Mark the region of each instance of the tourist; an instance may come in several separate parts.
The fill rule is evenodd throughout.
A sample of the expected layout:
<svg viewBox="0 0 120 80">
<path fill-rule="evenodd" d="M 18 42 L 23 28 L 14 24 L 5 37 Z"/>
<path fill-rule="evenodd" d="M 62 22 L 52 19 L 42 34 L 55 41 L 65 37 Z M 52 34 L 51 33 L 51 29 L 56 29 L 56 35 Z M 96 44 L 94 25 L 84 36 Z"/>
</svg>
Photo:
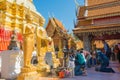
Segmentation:
<svg viewBox="0 0 120 80">
<path fill-rule="evenodd" d="M 118 43 L 118 55 L 117 56 L 119 57 L 117 57 L 120 64 L 120 43 Z"/>
<path fill-rule="evenodd" d="M 105 53 L 109 60 L 110 60 L 111 52 L 111 50 L 108 44 L 106 44 L 108 43 L 104 41 L 106 40 L 102 40 L 102 42 L 104 45 L 104 49 Z"/>
<path fill-rule="evenodd" d="M 112 45 L 111 50 L 111 55 L 112 61 L 115 61 L 115 57 L 114 48 L 116 46 Z"/>
<path fill-rule="evenodd" d="M 89 52 L 85 50 L 83 50 L 84 57 L 88 68 L 90 67 L 90 62 L 91 56 L 90 52 Z"/>
<path fill-rule="evenodd" d="M 97 71 L 104 72 L 106 72 L 110 73 L 110 72 L 114 73 L 113 69 L 108 67 L 109 65 L 109 60 L 107 56 L 102 52 L 101 51 L 97 51 L 97 58 L 100 62 L 100 67 L 97 66 L 95 69 Z"/>
<path fill-rule="evenodd" d="M 114 49 L 113 50 L 113 51 L 115 55 L 115 60 L 119 59 L 118 58 L 117 56 L 118 50 L 119 50 L 118 45 L 115 45 Z"/>
<path fill-rule="evenodd" d="M 118 61 L 119 61 L 119 60 L 120 54 L 119 56 L 120 52 L 118 45 L 115 45 L 114 50 L 115 56 Z"/>
<path fill-rule="evenodd" d="M 69 56 L 68 68 L 72 69 L 71 70 L 71 77 L 74 77 L 74 73 L 75 63 L 74 64 L 75 60 L 75 55 L 72 53 L 70 53 Z"/>
<path fill-rule="evenodd" d="M 83 55 L 83 51 L 81 50 L 82 51 L 78 50 L 77 51 L 75 58 L 75 76 L 84 75 L 86 75 L 85 67 L 86 63 L 85 56 Z"/>
<path fill-rule="evenodd" d="M 96 56 L 96 52 L 95 50 L 92 54 L 92 57 L 90 59 L 90 66 L 95 66 L 97 63 Z"/>
</svg>

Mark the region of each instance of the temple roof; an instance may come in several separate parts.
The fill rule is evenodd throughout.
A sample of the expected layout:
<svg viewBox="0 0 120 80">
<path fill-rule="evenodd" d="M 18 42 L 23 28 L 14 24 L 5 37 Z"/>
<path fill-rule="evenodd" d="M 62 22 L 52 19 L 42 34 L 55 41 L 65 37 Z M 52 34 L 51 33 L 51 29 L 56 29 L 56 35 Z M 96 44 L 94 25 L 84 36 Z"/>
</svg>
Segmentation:
<svg viewBox="0 0 120 80">
<path fill-rule="evenodd" d="M 68 32 L 67 31 L 63 25 L 58 19 L 54 18 L 50 18 L 49 21 L 51 21 L 54 27 L 58 27 L 61 28 L 64 32 Z M 47 25 L 46 29 L 48 27 Z"/>
<path fill-rule="evenodd" d="M 60 27 L 62 30 L 66 32 L 67 31 L 61 22 L 55 18 L 53 18 L 53 20 L 56 26 Z"/>
<path fill-rule="evenodd" d="M 105 8 L 100 8 L 92 10 L 88 10 L 88 14 L 87 17 L 91 17 L 94 16 L 92 17 L 96 16 L 100 16 L 101 14 L 101 16 L 104 15 L 109 15 L 110 13 L 111 17 L 113 13 L 114 14 L 118 13 L 119 16 L 120 14 L 120 5 L 116 5 L 118 6 L 107 7 Z"/>
<path fill-rule="evenodd" d="M 85 13 L 86 7 L 87 6 L 83 6 L 79 7 L 79 12 L 78 10 L 77 17 L 79 18 L 83 18 Z"/>
<path fill-rule="evenodd" d="M 80 6 L 78 9 L 77 17 L 77 21 L 75 27 L 74 31 L 73 29 L 74 34 L 78 34 L 77 35 L 79 34 L 79 36 L 85 34 L 99 35 L 100 33 L 100 35 L 103 34 L 115 34 L 120 33 L 120 20 L 119 22 L 120 18 L 120 0 L 87 0 L 88 2 L 88 4 L 84 6 Z"/>
<path fill-rule="evenodd" d="M 89 6 L 97 5 L 110 2 L 117 1 L 119 0 L 87 0 L 88 7 Z"/>
<path fill-rule="evenodd" d="M 73 30 L 75 34 L 80 33 L 78 34 L 86 33 L 95 35 L 97 33 L 109 33 L 110 31 L 114 31 L 120 33 L 120 24 L 110 24 L 106 25 L 92 25 L 81 27 L 83 26 L 73 29 L 75 30 Z"/>
<path fill-rule="evenodd" d="M 96 0 L 98 1 L 94 0 L 89 0 L 91 1 L 88 0 L 88 6 L 80 6 L 79 10 L 78 8 L 78 13 L 77 18 L 79 19 L 83 18 L 90 19 L 101 18 L 111 16 L 116 16 L 120 15 L 120 1 L 118 0 Z M 92 2 L 92 5 L 89 5 L 89 2 L 91 4 Z"/>
<path fill-rule="evenodd" d="M 53 37 L 55 35 L 53 34 L 57 34 L 54 32 L 58 32 L 56 33 L 58 34 L 62 37 L 67 38 L 68 37 L 67 32 L 67 31 L 61 22 L 55 18 L 50 18 L 46 27 L 46 30 L 48 34 L 48 36 Z"/>
</svg>

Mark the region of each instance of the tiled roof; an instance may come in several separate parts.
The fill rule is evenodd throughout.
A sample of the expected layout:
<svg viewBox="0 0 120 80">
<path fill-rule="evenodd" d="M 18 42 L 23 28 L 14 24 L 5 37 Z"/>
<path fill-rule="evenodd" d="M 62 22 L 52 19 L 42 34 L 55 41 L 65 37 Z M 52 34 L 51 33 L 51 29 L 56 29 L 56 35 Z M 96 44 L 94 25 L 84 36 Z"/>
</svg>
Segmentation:
<svg viewBox="0 0 120 80">
<path fill-rule="evenodd" d="M 87 1 L 90 2 L 95 1 L 93 4 L 95 5 L 91 6 L 80 6 L 80 9 L 79 7 L 77 17 L 80 21 L 80 19 L 86 19 L 84 18 L 88 19 L 103 18 L 103 17 L 116 16 L 120 15 L 120 0 L 104 0 L 106 1 L 102 0 L 90 0 L 92 1 Z M 96 6 L 96 1 L 99 1 L 97 2 L 102 1 L 103 1 L 103 5 L 101 2 L 101 4 L 97 4 Z M 114 2 L 111 2 L 112 1 Z"/>
<path fill-rule="evenodd" d="M 91 6 L 101 4 L 110 2 L 115 1 L 119 1 L 117 0 L 87 0 L 88 2 L 88 6 Z"/>
<path fill-rule="evenodd" d="M 85 12 L 86 8 L 86 6 L 83 6 L 79 7 L 78 11 L 79 10 L 77 14 L 78 19 L 80 17 L 84 17 Z"/>
<path fill-rule="evenodd" d="M 88 10 L 88 17 L 92 16 L 96 16 L 108 14 L 115 13 L 119 13 L 120 15 L 120 5 L 116 6 L 103 8 L 92 10 Z"/>
<path fill-rule="evenodd" d="M 109 34 L 113 34 L 120 33 L 120 23 L 119 21 L 120 19 L 118 19 L 120 16 L 120 0 L 87 0 L 88 4 L 86 7 L 86 5 L 84 6 L 79 6 L 81 7 L 77 10 L 79 11 L 77 17 L 77 22 L 75 27 L 73 31 L 74 33 L 75 34 L 80 37 L 82 37 L 84 33 L 85 34 L 89 34 L 93 35 L 97 36 L 95 35 Z M 113 37 L 112 39 L 114 39 Z"/>
<path fill-rule="evenodd" d="M 64 31 L 66 32 L 67 31 L 61 22 L 55 18 L 52 18 L 52 19 L 57 27 L 59 27 Z"/>
<path fill-rule="evenodd" d="M 46 27 L 46 30 L 48 34 L 48 36 L 53 37 L 51 36 L 55 36 L 56 32 L 62 37 L 64 38 L 68 38 L 69 37 L 67 33 L 67 30 L 66 30 L 61 22 L 55 18 L 50 18 Z"/>
</svg>

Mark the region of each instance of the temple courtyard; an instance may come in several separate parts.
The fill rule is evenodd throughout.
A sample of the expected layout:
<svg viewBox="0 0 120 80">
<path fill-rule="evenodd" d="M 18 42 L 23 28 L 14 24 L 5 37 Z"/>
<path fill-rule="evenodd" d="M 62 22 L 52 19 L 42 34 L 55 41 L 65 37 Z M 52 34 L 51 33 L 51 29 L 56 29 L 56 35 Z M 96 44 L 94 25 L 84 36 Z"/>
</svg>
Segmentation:
<svg viewBox="0 0 120 80">
<path fill-rule="evenodd" d="M 72 78 L 60 78 L 62 79 L 56 78 L 40 78 L 40 80 L 120 80 L 120 64 L 117 62 L 110 62 L 110 67 L 112 67 L 114 69 L 115 73 L 111 73 L 97 72 L 95 71 L 95 67 L 89 68 L 87 69 L 88 73 L 88 75 L 86 76 L 76 76 Z"/>
<path fill-rule="evenodd" d="M 116 73 L 108 73 L 100 72 L 96 72 L 94 67 L 90 68 L 88 68 L 88 75 L 86 76 L 76 76 L 73 78 L 65 78 L 60 80 L 120 80 L 120 72 L 119 67 L 120 69 L 120 63 L 119 66 L 117 62 L 111 62 L 110 66 L 113 68 Z"/>
<path fill-rule="evenodd" d="M 39 80 L 120 80 L 120 64 L 117 62 L 110 62 L 110 67 L 112 67 L 115 72 L 116 73 L 111 73 L 97 72 L 95 71 L 95 67 L 89 68 L 87 70 L 87 76 L 77 76 L 70 78 L 72 77 L 68 78 L 60 78 L 54 77 L 54 74 L 53 76 L 45 77 L 40 77 Z M 4 79 L 0 79 L 1 80 L 6 80 Z"/>
</svg>

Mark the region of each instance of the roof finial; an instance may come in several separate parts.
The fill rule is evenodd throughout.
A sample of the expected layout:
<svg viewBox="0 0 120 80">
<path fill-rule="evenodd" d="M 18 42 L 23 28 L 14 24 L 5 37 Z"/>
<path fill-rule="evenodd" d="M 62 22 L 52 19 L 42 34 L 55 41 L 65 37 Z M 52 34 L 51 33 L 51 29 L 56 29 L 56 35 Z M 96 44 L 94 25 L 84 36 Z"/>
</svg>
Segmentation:
<svg viewBox="0 0 120 80">
<path fill-rule="evenodd" d="M 52 13 L 52 17 L 54 18 L 54 13 Z"/>
<path fill-rule="evenodd" d="M 48 16 L 50 19 L 51 16 L 49 12 L 48 11 Z"/>
<path fill-rule="evenodd" d="M 75 4 L 76 4 L 76 8 L 78 8 L 80 4 L 76 1 L 78 0 L 74 0 Z"/>
</svg>

